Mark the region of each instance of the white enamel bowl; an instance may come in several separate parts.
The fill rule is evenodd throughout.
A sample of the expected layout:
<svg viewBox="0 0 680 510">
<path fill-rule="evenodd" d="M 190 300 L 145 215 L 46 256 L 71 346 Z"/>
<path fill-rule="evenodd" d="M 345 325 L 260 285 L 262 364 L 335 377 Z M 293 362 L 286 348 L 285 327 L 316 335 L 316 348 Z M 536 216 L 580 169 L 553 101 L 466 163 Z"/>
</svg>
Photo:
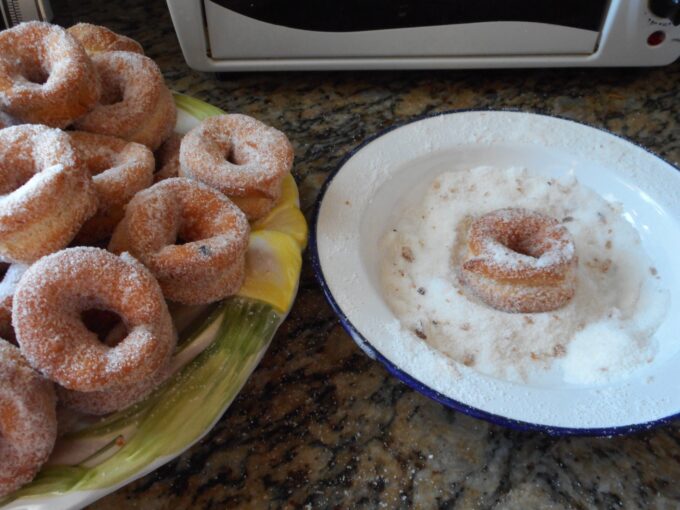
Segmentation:
<svg viewBox="0 0 680 510">
<path fill-rule="evenodd" d="M 621 137 L 569 120 L 527 113 L 500 111 L 468 111 L 442 114 L 417 120 L 383 133 L 352 151 L 326 183 L 319 198 L 311 243 L 313 265 L 328 299 L 351 336 L 368 355 L 382 362 L 390 372 L 423 393 L 444 404 L 477 417 L 517 428 L 537 429 L 556 434 L 607 435 L 631 432 L 667 421 L 680 413 L 680 288 L 680 264 L 676 255 L 680 248 L 680 171 L 662 159 Z M 394 342 L 395 318 L 383 297 L 379 277 L 379 241 L 404 208 L 421 199 L 426 187 L 442 172 L 469 168 L 481 165 L 501 167 L 522 166 L 546 176 L 560 177 L 572 171 L 580 182 L 624 207 L 624 217 L 639 231 L 644 250 L 649 254 L 671 294 L 670 308 L 655 337 L 660 349 L 653 363 L 636 375 L 609 385 L 575 386 L 557 380 L 547 385 L 520 384 L 490 377 L 451 360 L 414 337 L 409 345 Z"/>
</svg>

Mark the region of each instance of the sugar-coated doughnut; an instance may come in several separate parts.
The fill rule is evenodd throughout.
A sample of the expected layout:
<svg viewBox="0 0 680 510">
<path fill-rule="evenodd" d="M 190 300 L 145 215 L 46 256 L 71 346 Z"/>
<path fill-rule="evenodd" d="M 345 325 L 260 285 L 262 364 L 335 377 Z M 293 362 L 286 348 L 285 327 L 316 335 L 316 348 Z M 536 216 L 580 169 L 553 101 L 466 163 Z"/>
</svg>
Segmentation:
<svg viewBox="0 0 680 510">
<path fill-rule="evenodd" d="M 15 335 L 12 326 L 12 311 L 13 297 L 20 279 L 28 268 L 28 265 L 0 263 L 0 337 L 14 343 L 15 341 Z"/>
<path fill-rule="evenodd" d="M 92 63 L 82 46 L 61 27 L 41 22 L 28 22 L 0 32 L 0 110 L 23 122 L 48 125 L 54 127 L 65 127 L 89 111 L 97 102 L 100 96 L 99 82 Z"/>
<path fill-rule="evenodd" d="M 236 203 L 251 220 L 264 216 L 275 204 L 280 197 L 283 180 L 285 176 L 291 169 L 293 161 L 293 148 L 285 134 L 249 116 L 237 114 L 227 114 L 208 118 L 184 136 L 180 151 L 180 176 L 195 179 L 221 191 Z"/>
<path fill-rule="evenodd" d="M 18 348 L 0 338 L 0 498 L 12 492 L 32 480 L 53 449 L 57 434 L 56 399 L 53 384 L 42 377 L 26 362 Z"/>
<path fill-rule="evenodd" d="M 69 132 L 72 142 L 81 160 L 91 174 L 98 199 L 98 208 L 96 214 L 85 223 L 75 238 L 77 243 L 92 244 L 109 237 L 124 214 L 124 207 L 137 192 L 151 185 L 155 163 L 153 154 L 146 146 L 114 137 L 84 132 Z"/>
<path fill-rule="evenodd" d="M 157 282 L 148 270 L 134 258 L 125 253 L 119 257 L 102 249 L 87 247 L 77 247 L 63 250 L 43 258 L 31 266 L 21 279 L 14 296 L 13 311 L 13 327 L 22 352 L 31 365 L 47 377 L 65 388 L 78 391 L 98 391 L 117 386 L 132 384 L 148 379 L 164 367 L 176 344 L 176 336 L 167 307 Z M 112 348 L 99 341 L 97 335 L 87 329 L 81 317 L 82 312 L 90 309 L 106 310 L 118 314 L 127 328 L 127 336 Z"/>
<path fill-rule="evenodd" d="M 116 386 L 103 390 L 86 392 L 70 390 L 57 386 L 57 393 L 60 403 L 68 408 L 82 413 L 94 415 L 102 415 L 121 410 L 131 406 L 143 400 L 172 375 L 170 357 L 167 362 L 150 377 L 138 382 Z M 117 324 L 111 321 L 111 317 L 103 317 L 104 314 L 97 310 L 89 317 L 99 321 L 99 326 L 114 325 L 105 336 L 104 343 L 113 347 L 125 337 L 125 326 L 121 323 Z M 174 334 L 172 330 L 167 332 L 168 336 Z M 172 327 L 173 323 L 168 323 L 167 327 Z"/>
<path fill-rule="evenodd" d="M 245 253 L 248 245 L 249 229 L 247 218 L 228 198 L 218 191 L 195 181 L 181 178 L 170 178 L 162 181 L 136 195 L 127 206 L 125 216 L 114 232 L 108 249 L 116 253 L 127 251 L 144 263 L 157 278 L 167 299 L 186 304 L 203 304 L 212 302 L 234 294 L 242 285 L 245 274 Z"/>
<path fill-rule="evenodd" d="M 171 376 L 170 359 L 166 365 L 149 378 L 136 383 L 122 385 L 98 391 L 84 392 L 70 390 L 57 386 L 57 393 L 60 403 L 70 409 L 83 413 L 93 415 L 103 415 L 125 409 L 143 400 Z"/>
<path fill-rule="evenodd" d="M 174 177 L 178 177 L 179 171 L 179 156 L 181 141 L 183 136 L 174 132 L 159 148 L 154 154 L 156 162 L 156 171 L 154 175 L 154 182 L 158 182 L 162 180 Z"/>
<path fill-rule="evenodd" d="M 0 259 L 9 262 L 30 263 L 47 254 L 64 247 L 71 241 L 84 222 L 96 212 L 97 200 L 91 177 L 80 161 L 67 134 L 59 130 L 37 125 L 19 125 L 0 130 Z"/>
<path fill-rule="evenodd" d="M 92 59 L 102 84 L 102 94 L 100 103 L 91 111 L 77 121 L 74 126 L 79 130 L 108 135 L 143 144 L 154 150 L 173 132 L 176 120 L 176 107 L 171 93 L 166 86 L 158 66 L 149 57 L 125 51 L 112 51 L 95 54 Z"/>
<path fill-rule="evenodd" d="M 488 305 L 501 311 L 526 313 L 550 311 L 564 306 L 573 296 L 575 291 L 577 258 L 572 237 L 567 229 L 555 219 L 537 212 L 519 208 L 498 209 L 475 219 L 470 226 L 468 234 L 468 256 L 461 266 L 459 274 L 463 284 Z"/>
<path fill-rule="evenodd" d="M 79 23 L 67 29 L 67 32 L 79 41 L 88 54 L 93 55 L 101 52 L 112 51 L 127 51 L 144 55 L 143 47 L 136 41 L 130 38 L 116 33 L 105 27 L 86 23 Z"/>
</svg>

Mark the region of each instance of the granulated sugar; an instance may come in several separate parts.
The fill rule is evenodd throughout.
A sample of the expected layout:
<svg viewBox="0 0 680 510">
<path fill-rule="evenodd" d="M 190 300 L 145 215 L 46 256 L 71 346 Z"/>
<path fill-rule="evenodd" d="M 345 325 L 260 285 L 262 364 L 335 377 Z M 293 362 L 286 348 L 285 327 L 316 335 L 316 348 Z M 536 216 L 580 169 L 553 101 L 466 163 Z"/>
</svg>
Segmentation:
<svg viewBox="0 0 680 510">
<path fill-rule="evenodd" d="M 381 276 L 387 302 L 401 322 L 402 333 L 410 334 L 454 360 L 486 374 L 510 381 L 528 381 L 554 380 L 556 374 L 566 382 L 576 384 L 596 384 L 624 378 L 653 360 L 657 349 L 653 334 L 663 320 L 670 299 L 653 264 L 643 250 L 636 230 L 624 219 L 620 205 L 609 202 L 571 177 L 560 180 L 530 174 L 526 169 L 479 167 L 469 170 L 442 174 L 432 183 L 420 204 L 406 211 L 393 231 L 387 233 L 381 241 L 384 257 Z M 466 251 L 467 229 L 472 218 L 505 207 L 520 207 L 535 210 L 560 220 L 572 234 L 579 260 L 576 295 L 566 306 L 551 313 L 513 314 L 494 310 L 475 298 L 458 282 L 457 270 Z"/>
</svg>

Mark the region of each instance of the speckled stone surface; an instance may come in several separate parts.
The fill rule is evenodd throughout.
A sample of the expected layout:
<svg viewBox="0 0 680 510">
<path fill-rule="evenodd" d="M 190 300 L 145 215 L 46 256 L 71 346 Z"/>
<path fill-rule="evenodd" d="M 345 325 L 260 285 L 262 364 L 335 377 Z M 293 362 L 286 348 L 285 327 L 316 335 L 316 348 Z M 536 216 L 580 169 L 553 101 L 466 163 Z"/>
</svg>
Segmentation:
<svg viewBox="0 0 680 510">
<path fill-rule="evenodd" d="M 400 383 L 356 347 L 325 302 L 306 259 L 297 302 L 261 364 L 230 409 L 203 441 L 169 464 L 92 505 L 97 509 L 280 508 L 577 508 L 680 508 L 680 422 L 625 438 L 553 438 L 537 433 L 511 431 L 449 410 Z M 295 176 L 301 188 L 303 209 L 309 217 L 320 186 L 345 153 L 371 134 L 417 115 L 460 108 L 507 108 L 556 114 L 609 129 L 651 149 L 677 165 L 680 158 L 680 65 L 651 69 L 300 73 L 228 75 L 223 81 L 191 70 L 184 63 L 164 2 L 123 0 L 104 4 L 71 0 L 75 20 L 104 24 L 139 40 L 161 67 L 171 87 L 230 111 L 250 114 L 287 132 L 296 149 Z"/>
</svg>

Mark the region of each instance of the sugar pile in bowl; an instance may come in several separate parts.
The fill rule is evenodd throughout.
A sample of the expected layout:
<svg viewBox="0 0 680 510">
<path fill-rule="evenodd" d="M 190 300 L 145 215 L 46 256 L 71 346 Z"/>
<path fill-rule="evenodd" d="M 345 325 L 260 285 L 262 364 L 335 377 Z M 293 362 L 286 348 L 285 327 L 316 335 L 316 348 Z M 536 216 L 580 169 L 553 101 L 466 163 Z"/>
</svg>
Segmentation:
<svg viewBox="0 0 680 510">
<path fill-rule="evenodd" d="M 441 174 L 431 183 L 421 203 L 403 212 L 393 229 L 380 240 L 382 252 L 381 277 L 385 299 L 400 323 L 402 333 L 427 343 L 443 355 L 483 373 L 509 381 L 537 382 L 558 379 L 570 384 L 599 384 L 622 378 L 652 362 L 658 347 L 652 337 L 668 310 L 669 296 L 652 262 L 642 248 L 638 232 L 622 217 L 620 205 L 607 201 L 572 177 L 558 180 L 532 174 L 524 168 L 477 167 L 469 170 Z M 505 207 L 520 207 L 539 211 L 560 220 L 573 236 L 579 262 L 575 297 L 565 306 L 552 312 L 525 314 L 508 313 L 492 309 L 477 299 L 458 281 L 457 270 L 466 250 L 466 232 L 471 218 Z"/>
</svg>

